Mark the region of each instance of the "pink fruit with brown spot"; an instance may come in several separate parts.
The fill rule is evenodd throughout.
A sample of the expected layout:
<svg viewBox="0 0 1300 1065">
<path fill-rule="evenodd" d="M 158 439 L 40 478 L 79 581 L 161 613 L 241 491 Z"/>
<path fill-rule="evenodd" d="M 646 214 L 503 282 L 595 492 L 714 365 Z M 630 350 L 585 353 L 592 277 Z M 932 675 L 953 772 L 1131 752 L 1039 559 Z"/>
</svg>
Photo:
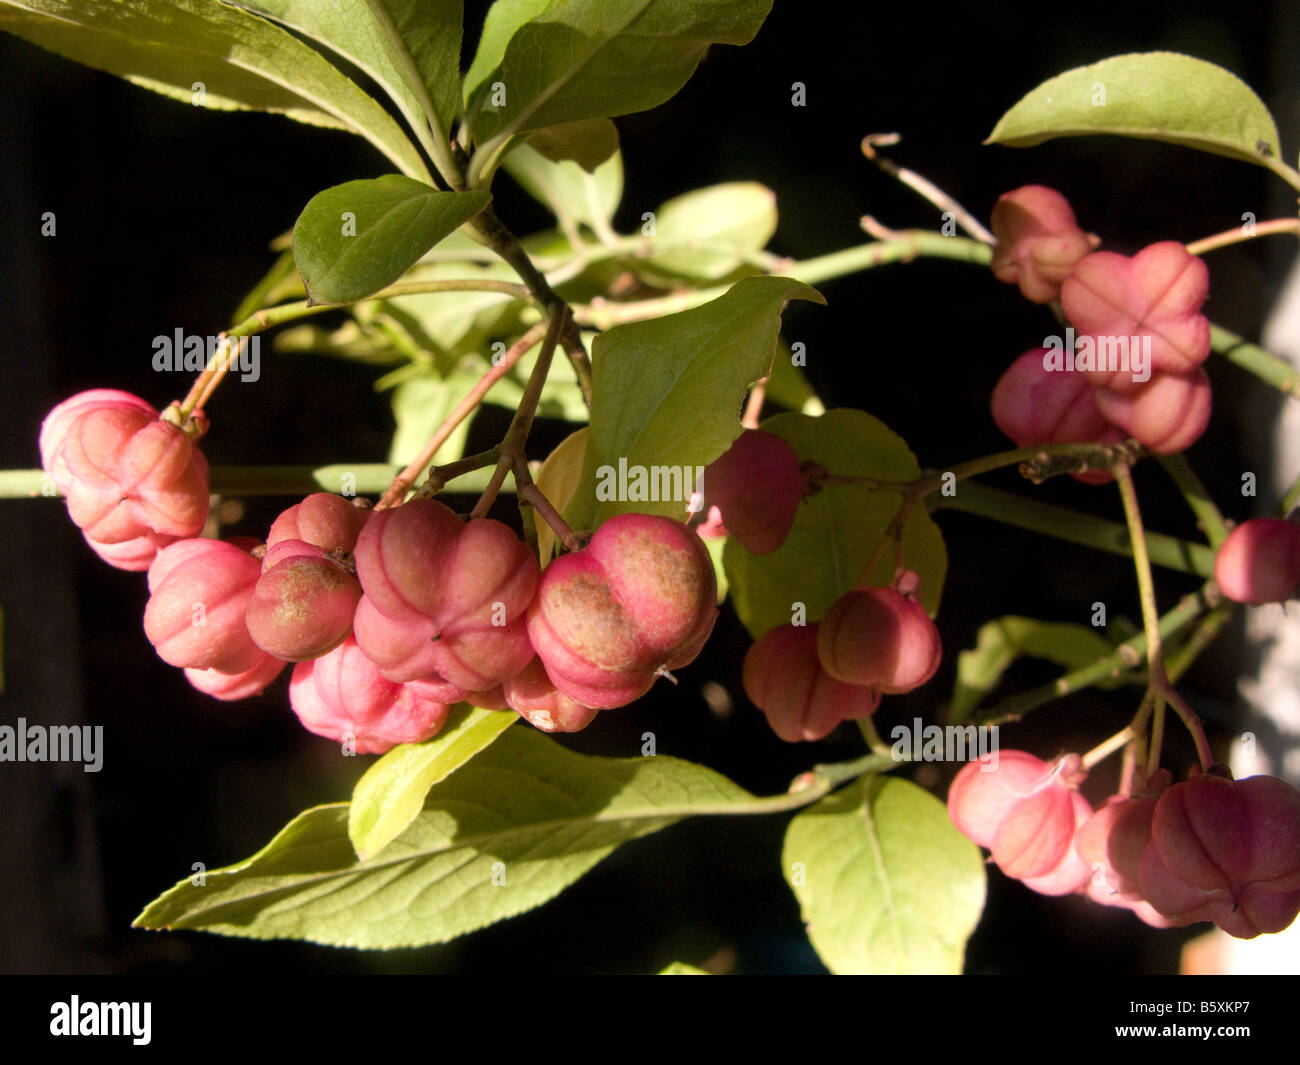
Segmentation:
<svg viewBox="0 0 1300 1065">
<path fill-rule="evenodd" d="M 833 604 L 821 621 L 818 635 L 817 650 L 821 665 L 831 677 L 850 684 L 868 686 L 886 694 L 906 693 L 926 683 L 938 669 L 942 658 L 942 648 L 937 629 L 918 600 L 889 587 L 868 587 L 851 590 Z"/>
<path fill-rule="evenodd" d="M 806 489 L 798 455 L 785 440 L 763 431 L 746 429 L 724 454 L 705 469 L 702 481 L 702 491 L 708 502 L 718 508 L 727 534 L 754 555 L 765 555 L 777 550 L 787 539 Z"/>
<path fill-rule="evenodd" d="M 842 721 L 869 717 L 880 705 L 880 692 L 870 688 L 846 683 L 831 677 L 821 665 L 817 651 L 819 625 L 815 623 L 807 626 L 784 625 L 770 630 L 750 647 L 743 664 L 742 680 L 747 696 L 765 714 L 772 729 L 780 738 L 788 742 L 821 740 Z"/>
<path fill-rule="evenodd" d="M 150 596 L 144 615 L 144 632 L 165 662 L 182 668 L 215 669 L 224 673 L 241 673 L 258 665 L 264 652 L 253 642 L 245 623 L 245 613 L 259 575 L 260 563 L 245 548 L 233 542 L 197 538 L 182 540 L 159 551 L 149 571 Z"/>
<path fill-rule="evenodd" d="M 1210 352 L 1210 325 L 1200 309 L 1208 293 L 1209 277 L 1205 263 L 1176 241 L 1165 241 L 1148 246 L 1131 258 L 1112 252 L 1093 252 L 1080 261 L 1061 285 L 1061 305 L 1077 332 L 1107 342 L 1096 346 L 1099 351 L 1113 351 L 1121 337 L 1131 351 L 1134 337 L 1144 349 L 1149 337 L 1152 373 L 1188 374 L 1198 369 Z M 1133 370 L 1117 366 L 1087 371 L 1094 384 L 1119 392 L 1136 392 L 1144 383 L 1134 379 Z"/>
<path fill-rule="evenodd" d="M 1267 517 L 1249 520 L 1234 528 L 1220 546 L 1216 555 L 1214 573 L 1216 582 L 1223 594 L 1234 601 L 1249 604 L 1283 602 L 1293 597 L 1300 582 L 1300 527 L 1283 519 Z"/>
<path fill-rule="evenodd" d="M 646 693 L 659 675 L 694 661 L 717 619 L 715 572 L 704 544 L 691 529 L 669 518 L 640 514 L 622 514 L 601 524 L 586 548 L 557 558 L 546 570 L 527 614 L 528 634 L 551 679 L 560 690 L 584 706 L 602 710 L 625 705 Z"/>
<path fill-rule="evenodd" d="M 361 594 L 360 584 L 346 568 L 319 547 L 300 540 L 281 540 L 267 552 L 246 613 L 248 631 L 257 645 L 279 659 L 296 662 L 320 657 L 337 647 L 351 633 L 356 606 Z"/>
<path fill-rule="evenodd" d="M 358 754 L 381 754 L 401 743 L 419 743 L 436 735 L 445 723 L 451 707 L 432 698 L 419 684 L 403 684 L 387 680 L 364 654 L 351 637 L 326 656 L 296 665 L 290 682 L 290 700 L 292 708 L 308 731 L 347 744 Z"/>
<path fill-rule="evenodd" d="M 1046 186 L 1028 185 L 1004 194 L 998 200 L 991 215 L 991 227 L 997 242 L 993 251 L 992 270 L 999 280 L 1019 286 L 1024 297 L 1035 303 L 1046 303 L 1058 297 L 1061 285 L 1076 263 L 1094 248 L 1097 241 L 1079 228 L 1073 210 L 1063 195 Z"/>
<path fill-rule="evenodd" d="M 354 560 L 363 592 L 353 622 L 356 640 L 389 679 L 404 681 L 431 677 L 445 680 L 470 692 L 491 688 L 521 671 L 533 656 L 523 616 L 539 584 L 538 559 L 509 527 L 490 519 L 461 520 L 442 504 L 417 498 L 397 508 L 374 513 L 357 540 Z"/>
<path fill-rule="evenodd" d="M 1102 388 L 1094 389 L 1094 398 L 1098 409 L 1109 422 L 1156 454 L 1175 454 L 1188 448 L 1202 435 L 1210 420 L 1212 401 L 1210 380 L 1203 370 L 1198 368 L 1188 374 L 1157 373 L 1136 392 L 1122 393 Z"/>
</svg>

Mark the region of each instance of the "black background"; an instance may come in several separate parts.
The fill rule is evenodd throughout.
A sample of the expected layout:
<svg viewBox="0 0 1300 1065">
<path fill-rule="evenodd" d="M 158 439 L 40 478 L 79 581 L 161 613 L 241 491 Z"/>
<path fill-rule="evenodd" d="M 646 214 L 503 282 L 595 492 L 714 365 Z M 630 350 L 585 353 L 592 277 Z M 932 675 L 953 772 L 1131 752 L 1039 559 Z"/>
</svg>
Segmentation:
<svg viewBox="0 0 1300 1065">
<path fill-rule="evenodd" d="M 104 725 L 105 769 L 0 764 L 0 970 L 15 972 L 278 972 L 635 973 L 716 956 L 743 973 L 820 973 L 778 865 L 786 816 L 691 821 L 621 849 L 547 907 L 445 946 L 381 953 L 131 930 L 130 919 L 199 861 L 212 869 L 249 855 L 304 806 L 346 798 L 363 767 L 296 724 L 281 680 L 264 698 L 226 706 L 198 695 L 153 653 L 141 631 L 144 578 L 105 567 L 86 548 L 57 501 L 0 501 L 0 603 L 4 611 L 5 684 L 0 719 Z M 889 155 L 934 180 L 984 220 L 999 193 L 1030 182 L 1065 191 L 1083 225 L 1128 254 L 1157 239 L 1191 240 L 1238 225 L 1245 210 L 1264 218 L 1286 213 L 1287 190 L 1265 170 L 1164 145 L 1084 137 L 1019 151 L 980 144 L 1004 110 L 1045 77 L 1124 51 L 1181 50 L 1233 69 L 1266 99 L 1280 123 L 1284 156 L 1299 145 L 1292 4 L 1049 4 L 1017 16 L 988 5 L 849 5 L 780 1 L 752 46 L 713 49 L 684 91 L 654 112 L 619 119 L 627 179 L 616 225 L 625 232 L 668 196 L 715 182 L 752 178 L 776 190 L 781 219 L 773 250 L 802 259 L 861 242 L 858 218 L 868 212 L 891 227 L 938 226 L 938 212 L 861 157 L 863 134 L 897 129 L 904 139 Z M 320 188 L 390 169 L 363 140 L 262 114 L 201 112 L 0 35 L 0 434 L 0 467 L 35 467 L 40 419 L 59 399 L 92 386 L 128 389 L 161 407 L 189 384 L 153 373 L 151 337 L 174 330 L 214 333 L 272 260 L 266 246 Z M 1001 370 L 1055 326 L 1046 313 L 971 266 L 923 261 L 825 283 L 829 307 L 791 306 L 784 335 L 807 345 L 809 374 L 827 406 L 861 406 L 905 436 L 925 466 L 941 467 L 1007 446 L 987 414 L 988 395 Z M 951 688 L 956 655 L 986 619 L 1006 612 L 1085 622 L 1095 600 L 1136 621 L 1139 611 L 1130 564 L 968 516 L 941 515 L 951 566 L 939 623 L 947 654 L 938 678 L 915 695 L 886 701 L 879 726 L 935 714 Z M 712 644 L 680 681 L 564 740 L 581 751 L 632 756 L 644 730 L 656 732 L 659 752 L 704 761 L 759 794 L 780 791 L 809 764 L 856 756 L 862 741 L 847 727 L 819 745 L 782 745 L 744 696 L 738 677 L 747 638 L 727 607 Z M 222 388 L 204 449 L 213 464 L 381 461 L 392 430 L 387 398 L 372 391 L 375 370 L 316 358 L 274 355 L 264 343 L 262 380 Z M 1037 896 L 990 870 L 988 907 L 967 951 L 969 972 L 1174 973 L 1181 943 L 1204 928 L 1155 933 L 1126 912 Z M 1213 359 L 1216 418 L 1189 458 L 1232 518 L 1249 516 L 1237 493 L 1242 469 L 1269 472 L 1259 433 L 1275 404 L 1267 389 Z M 1208 315 L 1227 327 L 1255 337 L 1290 251 L 1280 239 L 1214 253 Z M 1001 740 L 1042 754 L 1089 747 L 1127 721 L 1136 696 L 1089 693 L 1045 708 Z M 1182 685 L 1221 743 L 1232 728 L 1236 673 L 1250 668 L 1230 633 Z M 1137 476 L 1150 527 L 1194 537 L 1190 516 L 1156 467 Z M 1066 482 L 1030 490 L 1009 473 L 989 482 L 1113 517 L 1121 515 L 1114 491 Z M 548 215 L 503 179 L 496 190 L 499 214 L 520 234 L 547 226 Z M 256 499 L 237 531 L 260 535 L 288 499 Z M 712 679 L 733 696 L 731 714 L 711 713 L 699 690 Z M 1162 606 L 1196 586 L 1191 577 L 1158 573 Z M 1009 673 L 1010 690 L 1043 682 L 1053 670 L 1025 663 Z M 1173 734 L 1165 764 L 1186 768 L 1191 747 Z M 480 418 L 472 439 L 489 445 L 505 423 Z M 40 237 L 40 214 L 55 211 L 58 237 Z M 794 81 L 806 83 L 807 107 L 790 106 Z M 538 458 L 561 433 L 540 427 Z M 471 45 L 484 5 L 468 5 Z"/>
</svg>

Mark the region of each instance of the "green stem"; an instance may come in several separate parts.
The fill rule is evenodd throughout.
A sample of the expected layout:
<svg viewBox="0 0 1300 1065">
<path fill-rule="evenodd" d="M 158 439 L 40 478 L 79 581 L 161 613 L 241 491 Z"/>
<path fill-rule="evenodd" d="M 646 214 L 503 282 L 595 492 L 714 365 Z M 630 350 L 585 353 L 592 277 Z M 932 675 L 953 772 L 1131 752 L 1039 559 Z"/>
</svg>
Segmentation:
<svg viewBox="0 0 1300 1065">
<path fill-rule="evenodd" d="M 1217 325 L 1211 324 L 1211 347 L 1213 351 L 1258 377 L 1285 395 L 1300 399 L 1300 372 L 1285 360 Z"/>
<path fill-rule="evenodd" d="M 1112 652 L 1087 665 L 1063 674 L 1054 681 L 1003 700 L 976 717 L 978 724 L 1002 724 L 1016 721 L 1029 712 L 1041 706 L 1089 687 L 1105 679 L 1118 676 L 1140 665 L 1147 649 L 1147 638 L 1144 631 L 1123 642 Z M 1159 619 L 1158 630 L 1162 639 L 1168 640 L 1220 602 L 1220 594 L 1211 581 L 1200 590 L 1185 597 L 1172 609 Z"/>
<path fill-rule="evenodd" d="M 213 494 L 232 496 L 300 496 L 319 491 L 340 493 L 346 486 L 359 495 L 379 494 L 384 492 L 402 468 L 397 465 L 369 463 L 340 463 L 317 467 L 305 466 L 213 466 L 210 470 L 210 490 Z M 0 499 L 61 498 L 41 469 L 0 470 Z M 461 477 L 456 492 L 468 493 L 481 491 L 488 481 L 482 470 Z"/>
<path fill-rule="evenodd" d="M 1298 475 L 1286 492 L 1280 505 L 1278 513 L 1280 517 L 1286 518 L 1300 501 L 1300 477 Z"/>
<path fill-rule="evenodd" d="M 950 509 L 988 518 L 1027 530 L 1125 557 L 1133 557 L 1129 533 L 1124 525 L 1055 505 L 1029 499 L 975 482 L 967 482 L 952 496 L 931 496 L 931 511 Z M 1147 554 L 1155 564 L 1171 570 L 1207 577 L 1212 576 L 1215 552 L 1205 545 L 1188 542 L 1165 534 L 1147 533 Z"/>
<path fill-rule="evenodd" d="M 1189 507 L 1197 517 L 1198 525 L 1208 538 L 1210 547 L 1216 551 L 1228 534 L 1229 530 L 1220 511 L 1182 453 L 1169 456 L 1160 456 L 1159 461 L 1183 495 Z"/>
</svg>

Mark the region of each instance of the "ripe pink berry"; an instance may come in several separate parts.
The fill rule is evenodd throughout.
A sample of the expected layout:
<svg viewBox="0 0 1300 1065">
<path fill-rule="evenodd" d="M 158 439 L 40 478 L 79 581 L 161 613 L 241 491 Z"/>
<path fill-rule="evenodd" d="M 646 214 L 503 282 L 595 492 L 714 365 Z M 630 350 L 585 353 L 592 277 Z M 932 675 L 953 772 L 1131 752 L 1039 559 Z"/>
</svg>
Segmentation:
<svg viewBox="0 0 1300 1065">
<path fill-rule="evenodd" d="M 387 680 L 362 652 L 355 640 L 350 638 L 326 656 L 295 665 L 290 684 L 290 700 L 292 708 L 308 731 L 341 742 L 349 742 L 358 754 L 381 754 L 399 744 L 423 742 L 439 732 L 446 720 L 451 707 L 430 697 L 419 683 L 403 684 Z"/>
<path fill-rule="evenodd" d="M 996 240 L 991 269 L 1000 281 L 1019 285 L 1023 295 L 1033 303 L 1046 303 L 1057 298 L 1062 283 L 1076 263 L 1098 243 L 1078 227 L 1074 213 L 1063 195 L 1046 186 L 1028 185 L 1003 194 L 994 207 L 991 218 L 991 227 Z"/>
<path fill-rule="evenodd" d="M 1080 260 L 1061 286 L 1062 307 L 1079 334 L 1099 338 L 1150 337 L 1151 371 L 1186 374 L 1196 370 L 1210 353 L 1210 322 L 1199 310 L 1208 293 L 1209 275 L 1204 262 L 1175 240 L 1150 245 L 1131 258 L 1112 252 L 1095 252 Z M 1094 384 L 1124 393 L 1142 388 L 1130 371 L 1100 369 L 1088 372 Z"/>
<path fill-rule="evenodd" d="M 1078 755 L 1066 755 L 1049 765 L 1023 751 L 999 751 L 994 762 L 992 755 L 967 764 L 955 777 L 948 795 L 948 812 L 955 826 L 972 841 L 991 850 L 993 859 L 1006 875 L 1022 880 L 1031 889 L 1048 896 L 1073 893 L 1085 884 L 1091 871 L 1075 850 L 1075 834 L 1093 812 L 1076 787 L 1085 775 Z"/>
<path fill-rule="evenodd" d="M 1156 454 L 1174 454 L 1191 446 L 1202 434 L 1209 423 L 1212 401 L 1210 380 L 1203 370 L 1198 368 L 1188 374 L 1157 373 L 1136 392 L 1122 393 L 1104 388 L 1095 389 L 1093 395 L 1099 410 L 1107 420 Z"/>
<path fill-rule="evenodd" d="M 527 615 L 528 634 L 552 681 L 559 689 L 585 707 L 604 709 L 622 706 L 645 694 L 659 675 L 692 662 L 707 639 L 717 618 L 715 573 L 705 545 L 691 529 L 669 518 L 639 514 L 622 514 L 602 524 L 585 549 L 561 556 L 546 569 Z"/>
<path fill-rule="evenodd" d="M 503 687 L 506 704 L 535 727 L 547 732 L 576 732 L 586 727 L 597 716 L 598 710 L 584 706 L 560 691 L 550 679 L 540 659 L 535 657 L 521 673 L 505 681 Z"/>
<path fill-rule="evenodd" d="M 788 742 L 821 740 L 842 721 L 859 719 L 872 715 L 879 705 L 881 695 L 877 690 L 836 680 L 827 673 L 818 659 L 817 648 L 819 624 L 804 626 L 785 625 L 770 630 L 751 646 L 744 660 L 742 681 L 749 699 L 765 714 L 772 729 L 780 738 Z"/>
<path fill-rule="evenodd" d="M 144 615 L 144 632 L 165 662 L 182 668 L 213 669 L 230 674 L 248 671 L 260 662 L 264 653 L 252 640 L 245 623 L 245 613 L 260 571 L 260 562 L 235 543 L 206 539 L 187 539 L 160 550 L 150 570 L 149 583 L 151 594 Z"/>
<path fill-rule="evenodd" d="M 490 519 L 461 520 L 440 503 L 417 498 L 396 508 L 375 513 L 358 538 L 354 559 L 363 593 L 353 623 L 356 640 L 390 680 L 438 678 L 472 692 L 489 689 L 522 670 L 533 656 L 523 616 L 538 586 L 539 570 L 537 558 L 508 526 Z"/>
<path fill-rule="evenodd" d="M 991 396 L 991 409 L 996 425 L 1020 448 L 1053 443 L 1119 443 L 1126 435 L 1108 422 L 1098 409 L 1093 397 L 1093 386 L 1083 374 L 1048 370 L 1044 363 L 1045 348 L 1036 348 L 1022 354 L 999 379 Z M 1106 469 L 1073 475 L 1079 480 L 1093 484 L 1108 483 L 1113 477 Z"/>
<path fill-rule="evenodd" d="M 1166 789 L 1155 805 L 1151 838 L 1138 864 L 1141 895 L 1160 913 L 1181 923 L 1209 920 L 1234 937 L 1246 939 L 1286 929 L 1300 912 L 1300 792 L 1282 779 L 1258 775 L 1237 782 L 1207 773 Z"/>
<path fill-rule="evenodd" d="M 192 536 L 201 529 L 208 510 L 208 473 L 206 460 L 183 430 L 158 418 L 156 410 L 134 397 L 116 401 L 107 390 L 99 390 L 67 400 L 48 415 L 42 428 L 41 441 L 43 467 L 67 498 L 70 517 L 91 539 L 108 545 L 136 539 L 150 532 L 178 537 Z"/>
<path fill-rule="evenodd" d="M 183 671 L 187 679 L 196 689 L 222 701 L 235 701 L 258 695 L 280 675 L 287 663 L 269 654 L 263 654 L 257 664 L 243 672 L 231 674 L 212 669 L 203 670 L 187 668 Z"/>
<path fill-rule="evenodd" d="M 769 433 L 746 429 L 725 453 L 705 469 L 702 490 L 709 502 L 718 508 L 728 534 L 752 554 L 765 555 L 777 550 L 788 536 L 805 491 L 805 483 L 798 456 L 786 441 Z"/>
<path fill-rule="evenodd" d="M 835 602 L 820 623 L 817 650 L 821 665 L 832 678 L 852 684 L 872 687 L 886 694 L 906 693 L 927 682 L 937 670 L 942 658 L 942 648 L 937 630 L 918 600 L 887 587 L 854 588 Z"/>
<path fill-rule="evenodd" d="M 246 623 L 251 637 L 263 650 L 285 661 L 300 661 L 319 657 L 334 649 L 351 633 L 356 606 L 361 594 L 360 583 L 341 564 L 318 547 L 300 540 L 281 540 L 267 552 L 246 613 Z"/>
<path fill-rule="evenodd" d="M 1252 604 L 1283 602 L 1291 598 L 1300 584 L 1300 527 L 1283 519 L 1266 517 L 1246 521 L 1234 529 L 1220 546 L 1216 556 L 1214 573 L 1216 582 L 1225 596 L 1237 602 Z"/>
<path fill-rule="evenodd" d="M 282 512 L 271 526 L 266 542 L 269 549 L 284 540 L 299 540 L 337 554 L 351 553 L 355 548 L 357 539 L 368 520 L 375 512 L 367 507 L 358 506 L 344 497 L 328 493 L 314 493 Z"/>
<path fill-rule="evenodd" d="M 1145 794 L 1140 796 L 1113 796 L 1086 821 L 1079 831 L 1075 841 L 1076 852 L 1091 871 L 1086 891 L 1089 898 L 1100 904 L 1130 909 L 1147 924 L 1159 928 L 1174 927 L 1177 923 L 1163 916 L 1142 898 L 1138 872 L 1142 854 L 1151 837 L 1151 823 L 1158 795 Z"/>
</svg>

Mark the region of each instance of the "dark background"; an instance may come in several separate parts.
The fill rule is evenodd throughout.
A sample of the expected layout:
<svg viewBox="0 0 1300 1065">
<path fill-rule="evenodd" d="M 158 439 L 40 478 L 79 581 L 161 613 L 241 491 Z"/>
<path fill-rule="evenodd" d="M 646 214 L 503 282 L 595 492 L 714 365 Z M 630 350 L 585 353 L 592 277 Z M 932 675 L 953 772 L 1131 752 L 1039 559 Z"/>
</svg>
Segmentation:
<svg viewBox="0 0 1300 1065">
<path fill-rule="evenodd" d="M 86 548 L 57 501 L 0 501 L 0 604 L 4 612 L 5 684 L 0 719 L 103 724 L 107 754 L 99 775 L 70 766 L 0 764 L 0 971 L 57 973 L 169 971 L 652 972 L 673 959 L 731 961 L 739 973 L 820 972 L 778 865 L 786 817 L 695 820 L 624 847 L 547 907 L 445 946 L 381 953 L 131 930 L 131 918 L 199 861 L 213 869 L 249 855 L 304 806 L 346 798 L 363 765 L 301 729 L 288 707 L 284 678 L 264 698 L 227 706 L 200 696 L 153 654 L 141 631 L 144 578 L 105 567 Z M 655 112 L 619 119 L 627 178 L 616 226 L 626 232 L 667 197 L 714 182 L 752 178 L 776 190 L 782 220 L 772 249 L 801 259 L 861 242 L 858 218 L 868 212 L 891 227 L 938 226 L 938 212 L 860 156 L 864 133 L 899 130 L 904 140 L 888 154 L 947 189 L 985 221 L 998 194 L 1025 183 L 1047 183 L 1067 193 L 1083 226 L 1128 254 L 1157 239 L 1189 240 L 1287 211 L 1288 190 L 1264 170 L 1164 145 L 1080 137 L 1021 151 L 980 145 L 1000 115 L 1038 82 L 1065 69 L 1126 51 L 1179 50 L 1223 65 L 1248 81 L 1274 109 L 1286 159 L 1299 147 L 1294 4 L 1039 5 L 1031 17 L 974 5 L 837 5 L 780 1 L 751 47 L 713 49 L 683 92 Z M 0 382 L 0 467 L 36 467 L 39 421 L 58 400 L 88 387 L 121 387 L 162 406 L 189 386 L 151 371 L 151 337 L 164 332 L 214 333 L 272 260 L 265 246 L 320 188 L 390 169 L 363 140 L 267 115 L 198 111 L 0 34 Z M 1007 446 L 987 414 L 988 393 L 1003 368 L 1055 326 L 1046 313 L 970 266 L 920 261 L 823 284 L 830 307 L 791 306 L 785 336 L 806 343 L 809 375 L 827 405 L 864 407 L 908 439 L 924 465 L 940 467 Z M 956 656 L 986 619 L 1006 612 L 1085 622 L 1095 600 L 1137 621 L 1139 613 L 1130 563 L 959 514 L 940 516 L 952 563 L 939 624 L 947 654 L 938 678 L 914 696 L 888 700 L 877 718 L 882 731 L 919 713 L 932 719 L 951 687 Z M 563 741 L 588 752 L 635 755 L 642 731 L 655 731 L 660 751 L 705 762 L 758 793 L 779 792 L 809 764 L 856 756 L 862 741 L 847 727 L 819 745 L 784 746 L 745 698 L 738 679 L 747 638 L 727 606 L 709 649 L 671 686 Z M 204 450 L 214 464 L 381 461 L 392 429 L 387 397 L 373 393 L 374 369 L 273 352 L 264 344 L 262 380 L 223 388 Z M 967 953 L 970 972 L 1176 972 L 1180 943 L 1204 929 L 1156 933 L 1123 911 L 1037 896 L 990 870 L 988 907 Z M 1211 359 L 1217 417 L 1189 458 L 1233 518 L 1249 516 L 1237 494 L 1242 468 L 1268 475 L 1258 431 L 1276 407 L 1267 389 Z M 1213 253 L 1210 318 L 1255 337 L 1291 250 L 1277 239 Z M 1089 693 L 1045 708 L 1001 740 L 1043 754 L 1089 747 L 1127 721 L 1137 696 Z M 1232 633 L 1190 675 L 1183 690 L 1222 740 L 1233 727 L 1235 675 L 1249 668 Z M 1190 516 L 1156 467 L 1137 475 L 1149 526 L 1194 537 Z M 1038 496 L 1118 518 L 1116 493 L 1063 482 L 1033 490 Z M 547 226 L 548 215 L 502 179 L 496 190 L 499 214 L 521 234 Z M 290 499 L 258 499 L 237 531 L 259 535 Z M 1010 690 L 1043 682 L 1053 670 L 1024 663 L 1009 674 Z M 711 679 L 732 695 L 732 712 L 712 713 L 700 693 Z M 1163 607 L 1197 582 L 1158 572 Z M 1188 765 L 1192 750 L 1172 728 L 1167 765 Z M 38 235 L 44 210 L 57 213 L 58 237 Z M 792 82 L 807 84 L 807 107 L 791 107 Z M 474 432 L 486 445 L 503 426 L 484 420 Z M 468 5 L 471 45 L 485 4 Z M 541 426 L 539 457 L 559 427 Z M 1027 492 L 1010 473 L 989 482 Z"/>
</svg>

